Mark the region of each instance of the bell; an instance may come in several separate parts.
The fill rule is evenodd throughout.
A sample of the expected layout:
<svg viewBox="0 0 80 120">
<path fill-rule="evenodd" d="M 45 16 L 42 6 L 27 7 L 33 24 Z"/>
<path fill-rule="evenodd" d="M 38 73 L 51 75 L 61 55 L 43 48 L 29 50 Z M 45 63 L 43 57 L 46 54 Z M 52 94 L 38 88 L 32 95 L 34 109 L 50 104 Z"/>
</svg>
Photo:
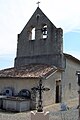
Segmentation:
<svg viewBox="0 0 80 120">
<path fill-rule="evenodd" d="M 45 26 L 42 31 L 43 33 L 43 35 L 47 35 L 47 28 Z"/>
</svg>

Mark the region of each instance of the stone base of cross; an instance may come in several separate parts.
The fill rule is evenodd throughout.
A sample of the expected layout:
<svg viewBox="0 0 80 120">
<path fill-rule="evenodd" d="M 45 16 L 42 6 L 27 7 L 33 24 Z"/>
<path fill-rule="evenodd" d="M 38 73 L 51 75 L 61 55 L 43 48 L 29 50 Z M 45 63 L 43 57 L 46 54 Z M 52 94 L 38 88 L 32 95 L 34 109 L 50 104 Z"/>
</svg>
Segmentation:
<svg viewBox="0 0 80 120">
<path fill-rule="evenodd" d="M 31 120 L 49 120 L 49 112 L 43 112 L 45 111 L 41 112 L 36 112 L 38 111 L 34 112 L 32 110 L 31 115 Z"/>
<path fill-rule="evenodd" d="M 30 89 L 37 92 L 38 90 L 39 96 L 38 104 L 37 111 L 38 112 L 42 112 L 43 111 L 42 100 L 42 92 L 50 90 L 49 88 L 45 88 L 42 84 L 42 79 L 40 79 L 39 84 L 37 87 L 34 87 Z"/>
</svg>

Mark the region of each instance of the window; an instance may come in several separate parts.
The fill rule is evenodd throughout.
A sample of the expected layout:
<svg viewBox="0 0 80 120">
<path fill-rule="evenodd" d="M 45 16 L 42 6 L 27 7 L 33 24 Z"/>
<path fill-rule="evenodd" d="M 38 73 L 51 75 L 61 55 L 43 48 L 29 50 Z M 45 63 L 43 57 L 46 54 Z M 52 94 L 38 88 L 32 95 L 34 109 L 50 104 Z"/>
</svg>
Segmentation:
<svg viewBox="0 0 80 120">
<path fill-rule="evenodd" d="M 71 92 L 71 83 L 69 83 L 69 89 Z"/>
<path fill-rule="evenodd" d="M 47 38 L 47 25 L 44 25 L 42 29 L 42 37 L 43 39 Z"/>
<path fill-rule="evenodd" d="M 35 28 L 33 28 L 32 31 L 32 39 L 30 40 L 34 40 L 35 38 Z"/>
<path fill-rule="evenodd" d="M 29 32 L 29 40 L 35 40 L 35 27 L 33 27 Z"/>
</svg>

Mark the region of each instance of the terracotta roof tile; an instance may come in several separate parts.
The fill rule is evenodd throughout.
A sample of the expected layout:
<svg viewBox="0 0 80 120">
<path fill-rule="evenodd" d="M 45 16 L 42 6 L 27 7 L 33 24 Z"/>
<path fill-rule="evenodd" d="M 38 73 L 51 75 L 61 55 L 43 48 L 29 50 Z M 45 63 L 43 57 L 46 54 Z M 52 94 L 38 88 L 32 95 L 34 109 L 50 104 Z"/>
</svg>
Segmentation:
<svg viewBox="0 0 80 120">
<path fill-rule="evenodd" d="M 56 71 L 57 68 L 53 66 L 48 65 L 36 64 L 29 64 L 31 65 L 22 66 L 18 69 L 14 68 L 15 67 L 11 68 L 2 70 L 0 70 L 0 79 L 1 77 L 6 78 L 6 77 L 13 78 L 33 78 L 46 77 L 52 73 L 52 72 Z"/>
</svg>

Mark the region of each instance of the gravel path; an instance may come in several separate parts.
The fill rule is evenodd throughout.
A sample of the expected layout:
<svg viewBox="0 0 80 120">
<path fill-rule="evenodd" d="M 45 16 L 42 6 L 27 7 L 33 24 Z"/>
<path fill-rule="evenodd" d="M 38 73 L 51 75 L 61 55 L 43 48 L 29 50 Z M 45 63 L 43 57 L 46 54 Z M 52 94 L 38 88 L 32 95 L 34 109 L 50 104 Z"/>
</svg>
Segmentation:
<svg viewBox="0 0 80 120">
<path fill-rule="evenodd" d="M 76 109 L 78 104 L 77 105 L 78 101 L 73 101 L 69 103 L 68 104 L 70 109 L 66 111 L 60 111 L 60 104 L 57 104 L 49 106 L 44 108 L 44 111 L 49 111 L 50 114 L 49 115 L 50 120 L 78 120 L 78 109 Z M 13 113 L 5 112 L 0 111 L 0 120 L 31 120 L 31 116 L 30 112 Z"/>
</svg>

